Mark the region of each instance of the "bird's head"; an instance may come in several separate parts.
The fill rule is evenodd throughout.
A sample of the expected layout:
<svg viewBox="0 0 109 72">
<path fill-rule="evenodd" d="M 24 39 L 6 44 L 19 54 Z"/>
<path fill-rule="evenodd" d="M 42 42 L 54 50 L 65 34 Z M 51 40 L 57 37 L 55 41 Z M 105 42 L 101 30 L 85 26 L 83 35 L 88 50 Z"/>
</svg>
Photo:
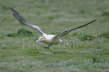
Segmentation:
<svg viewBox="0 0 109 72">
<path fill-rule="evenodd" d="M 43 42 L 47 40 L 46 38 L 42 36 L 43 37 L 39 37 L 38 41 L 37 39 L 36 42 Z"/>
</svg>

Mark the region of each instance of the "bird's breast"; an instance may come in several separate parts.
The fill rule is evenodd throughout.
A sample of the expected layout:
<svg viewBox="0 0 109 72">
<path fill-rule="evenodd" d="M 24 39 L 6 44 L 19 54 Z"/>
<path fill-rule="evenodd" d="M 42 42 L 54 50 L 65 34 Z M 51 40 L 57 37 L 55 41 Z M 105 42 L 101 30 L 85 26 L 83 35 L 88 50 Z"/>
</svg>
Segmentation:
<svg viewBox="0 0 109 72">
<path fill-rule="evenodd" d="M 62 41 L 60 39 L 54 40 L 52 39 L 56 36 L 54 35 L 47 35 L 43 37 L 45 38 L 44 39 L 43 43 L 48 44 L 58 44 Z"/>
</svg>

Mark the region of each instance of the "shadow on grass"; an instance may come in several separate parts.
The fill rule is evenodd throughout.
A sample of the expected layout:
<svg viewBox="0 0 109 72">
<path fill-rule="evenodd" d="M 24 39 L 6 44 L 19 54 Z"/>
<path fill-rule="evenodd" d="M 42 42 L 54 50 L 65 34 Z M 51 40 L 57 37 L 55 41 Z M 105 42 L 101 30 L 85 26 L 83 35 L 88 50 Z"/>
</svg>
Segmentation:
<svg viewBox="0 0 109 72">
<path fill-rule="evenodd" d="M 23 37 L 27 36 L 28 37 L 33 36 L 33 33 L 30 31 L 22 28 L 20 29 L 15 33 L 9 33 L 5 36 L 12 37 Z"/>
</svg>

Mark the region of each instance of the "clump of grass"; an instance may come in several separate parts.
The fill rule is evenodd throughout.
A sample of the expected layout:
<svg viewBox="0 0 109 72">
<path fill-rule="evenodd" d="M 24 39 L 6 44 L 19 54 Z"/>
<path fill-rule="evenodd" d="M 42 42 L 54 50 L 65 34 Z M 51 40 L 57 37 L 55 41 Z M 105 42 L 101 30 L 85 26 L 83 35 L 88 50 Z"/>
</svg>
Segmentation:
<svg viewBox="0 0 109 72">
<path fill-rule="evenodd" d="M 32 32 L 22 28 L 20 29 L 15 33 L 9 33 L 5 36 L 12 37 L 20 37 L 29 36 L 33 36 L 33 33 Z"/>
<path fill-rule="evenodd" d="M 109 39 L 109 32 L 105 32 L 103 33 L 97 36 L 100 37 L 101 37 Z"/>
<path fill-rule="evenodd" d="M 16 37 L 18 35 L 15 33 L 9 33 L 5 36 L 12 37 Z"/>
<path fill-rule="evenodd" d="M 95 57 L 92 57 L 92 63 L 99 63 L 100 61 L 100 60 L 97 56 L 93 56 Z"/>
<path fill-rule="evenodd" d="M 85 10 L 80 10 L 80 12 L 81 14 L 85 14 Z"/>
<path fill-rule="evenodd" d="M 85 40 L 91 41 L 95 39 L 96 37 L 91 35 L 85 34 L 79 34 L 79 39 L 82 41 L 87 41 Z"/>
<path fill-rule="evenodd" d="M 33 33 L 32 32 L 22 28 L 23 29 L 20 29 L 17 31 L 17 35 L 22 36 L 33 36 Z"/>
<path fill-rule="evenodd" d="M 103 13 L 102 11 L 102 16 L 109 16 L 109 11 L 104 11 Z"/>
</svg>

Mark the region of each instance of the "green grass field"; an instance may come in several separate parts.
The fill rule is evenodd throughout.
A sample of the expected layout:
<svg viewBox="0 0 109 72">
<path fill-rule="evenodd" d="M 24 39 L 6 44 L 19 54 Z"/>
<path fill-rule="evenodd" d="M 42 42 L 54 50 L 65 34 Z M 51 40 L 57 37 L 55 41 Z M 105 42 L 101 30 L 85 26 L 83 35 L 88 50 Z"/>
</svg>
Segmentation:
<svg viewBox="0 0 109 72">
<path fill-rule="evenodd" d="M 109 0 L 0 0 L 0 72 L 109 72 Z M 38 38 L 40 36 L 36 31 L 32 29 L 22 25 L 17 21 L 13 18 L 11 11 L 7 8 L 9 7 L 14 8 L 22 14 L 22 16 L 32 23 L 37 25 L 41 27 L 47 33 L 56 34 L 68 28 L 76 27 L 80 25 L 88 22 L 94 18 L 97 18 L 97 21 L 92 24 L 88 26 L 72 32 L 68 35 L 63 38 L 65 42 L 65 44 L 61 44 L 53 46 L 49 49 L 50 50 L 44 48 L 38 44 L 33 41 Z"/>
</svg>

